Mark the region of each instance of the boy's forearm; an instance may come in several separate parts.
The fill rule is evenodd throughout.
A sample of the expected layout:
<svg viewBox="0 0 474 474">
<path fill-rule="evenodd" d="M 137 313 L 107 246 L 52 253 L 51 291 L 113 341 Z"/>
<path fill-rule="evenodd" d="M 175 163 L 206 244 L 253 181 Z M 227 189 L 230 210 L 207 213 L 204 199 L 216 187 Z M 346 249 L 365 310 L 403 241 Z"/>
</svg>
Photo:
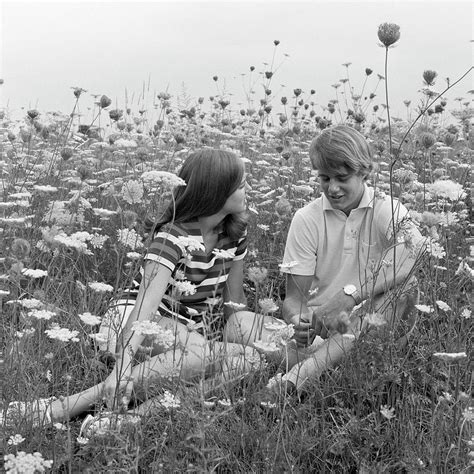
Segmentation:
<svg viewBox="0 0 474 474">
<path fill-rule="evenodd" d="M 296 315 L 301 315 L 310 312 L 307 306 L 307 301 L 300 300 L 295 298 L 287 297 L 284 301 L 282 307 L 282 316 L 285 322 L 289 323 L 292 317 Z"/>
</svg>

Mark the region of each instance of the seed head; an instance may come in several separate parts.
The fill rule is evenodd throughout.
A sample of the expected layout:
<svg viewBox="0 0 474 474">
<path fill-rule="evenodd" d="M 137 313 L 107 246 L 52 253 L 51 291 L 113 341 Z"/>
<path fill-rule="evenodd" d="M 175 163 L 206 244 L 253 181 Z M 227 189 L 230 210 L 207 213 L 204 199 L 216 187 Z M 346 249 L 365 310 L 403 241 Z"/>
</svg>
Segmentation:
<svg viewBox="0 0 474 474">
<path fill-rule="evenodd" d="M 103 94 L 99 102 L 99 106 L 102 108 L 107 108 L 110 104 L 111 106 L 112 101 L 110 98 Z"/>
<path fill-rule="evenodd" d="M 434 85 L 434 82 L 437 76 L 437 72 L 436 72 L 432 70 L 425 70 L 423 73 L 423 77 L 424 81 L 427 86 L 431 86 Z"/>
<path fill-rule="evenodd" d="M 425 132 L 420 136 L 420 140 L 423 146 L 427 149 L 428 149 L 433 146 L 436 141 L 436 138 L 434 134 L 428 132 Z"/>
<path fill-rule="evenodd" d="M 60 153 L 61 156 L 64 161 L 66 161 L 72 157 L 74 152 L 73 151 L 71 148 L 63 148 Z"/>
<path fill-rule="evenodd" d="M 382 44 L 387 48 L 395 43 L 399 40 L 400 36 L 400 29 L 399 25 L 392 23 L 384 23 L 379 25 L 378 32 L 378 37 Z"/>
<path fill-rule="evenodd" d="M 27 113 L 28 117 L 33 120 L 39 116 L 39 111 L 35 109 L 30 109 L 32 110 L 28 110 Z"/>
</svg>

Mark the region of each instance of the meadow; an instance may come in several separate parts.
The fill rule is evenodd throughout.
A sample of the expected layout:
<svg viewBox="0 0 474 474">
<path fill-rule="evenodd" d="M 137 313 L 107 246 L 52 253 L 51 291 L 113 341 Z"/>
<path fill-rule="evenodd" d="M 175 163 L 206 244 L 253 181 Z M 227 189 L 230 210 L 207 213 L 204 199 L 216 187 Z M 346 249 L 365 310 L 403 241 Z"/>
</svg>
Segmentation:
<svg viewBox="0 0 474 474">
<path fill-rule="evenodd" d="M 276 73 L 273 60 L 266 71 L 249 70 L 248 107 L 236 107 L 215 75 L 216 95 L 207 98 L 173 97 L 162 91 L 148 103 L 116 105 L 105 95 L 94 97 L 92 122 L 83 123 L 76 108 L 92 99 L 81 87 L 72 87 L 73 111 L 65 114 L 28 110 L 21 120 L 10 120 L 8 110 L 0 111 L 0 212 L 1 410 L 14 400 L 28 401 L 78 392 L 106 378 L 112 363 L 97 350 L 97 327 L 116 291 L 129 285 L 143 258 L 142 225 L 145 218 L 157 219 L 171 195 L 175 174 L 190 151 L 206 146 L 232 150 L 245 160 L 248 175 L 249 251 L 246 261 L 245 291 L 250 309 L 278 312 L 285 294 L 285 280 L 279 269 L 293 212 L 321 194 L 308 157 L 309 143 L 320 131 L 333 124 L 350 123 L 364 134 L 373 148 L 376 166 L 370 182 L 381 192 L 393 195 L 406 205 L 428 244 L 415 269 L 421 292 L 416 325 L 404 348 L 397 346 L 388 331 L 359 338 L 351 355 L 316 381 L 308 395 L 298 403 L 289 399 L 271 409 L 260 406 L 258 394 L 275 372 L 271 364 L 260 365 L 240 379 L 222 381 L 211 404 L 206 398 L 201 383 L 186 384 L 177 377 L 161 380 L 148 389 L 162 399 L 161 407 L 134 423 L 100 431 L 90 438 L 78 436 L 83 416 L 65 422 L 35 426 L 27 415 L 14 426 L 0 426 L 6 472 L 378 472 L 469 472 L 474 464 L 474 406 L 472 402 L 472 315 L 473 249 L 470 169 L 474 152 L 473 110 L 471 97 L 459 97 L 450 103 L 438 90 L 465 89 L 465 82 L 442 85 L 435 71 L 420 72 L 420 97 L 405 102 L 406 116 L 392 118 L 387 107 L 390 76 L 367 69 L 358 73 L 345 63 L 346 76 L 334 85 L 334 98 L 323 107 L 315 105 L 315 92 L 295 88 L 286 98 L 272 94 Z M 350 85 L 353 73 L 364 81 L 359 91 Z"/>
</svg>

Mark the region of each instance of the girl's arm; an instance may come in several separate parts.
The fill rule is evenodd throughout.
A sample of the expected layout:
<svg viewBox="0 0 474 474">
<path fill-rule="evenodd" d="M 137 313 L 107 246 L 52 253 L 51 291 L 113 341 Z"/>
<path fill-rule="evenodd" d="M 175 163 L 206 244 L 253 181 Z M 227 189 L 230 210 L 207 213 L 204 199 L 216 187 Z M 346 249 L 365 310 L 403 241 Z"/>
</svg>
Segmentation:
<svg viewBox="0 0 474 474">
<path fill-rule="evenodd" d="M 224 302 L 233 301 L 231 302 L 247 305 L 247 301 L 243 289 L 243 277 L 244 259 L 233 261 L 231 270 L 228 275 L 227 281 L 223 293 L 223 298 Z M 226 318 L 230 316 L 236 310 L 224 305 L 224 314 Z"/>
<path fill-rule="evenodd" d="M 104 397 L 109 407 L 113 407 L 118 397 L 119 393 L 125 393 L 125 396 L 132 391 L 133 382 L 130 378 L 132 370 L 132 362 L 134 354 L 144 339 L 143 335 L 135 334 L 132 329 L 133 322 L 151 319 L 156 312 L 160 304 L 169 282 L 171 270 L 161 264 L 149 260 L 145 262 L 144 273 L 135 304 L 130 316 L 121 333 L 119 339 L 119 345 L 116 363 L 114 369 L 105 382 L 104 391 Z"/>
</svg>

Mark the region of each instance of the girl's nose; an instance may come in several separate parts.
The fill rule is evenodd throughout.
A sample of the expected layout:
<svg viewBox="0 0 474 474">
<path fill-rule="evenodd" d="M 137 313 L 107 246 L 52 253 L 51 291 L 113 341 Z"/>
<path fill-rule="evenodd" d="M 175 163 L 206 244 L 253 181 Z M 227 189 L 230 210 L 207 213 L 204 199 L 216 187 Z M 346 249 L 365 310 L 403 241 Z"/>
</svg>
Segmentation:
<svg viewBox="0 0 474 474">
<path fill-rule="evenodd" d="M 333 181 L 330 181 L 329 186 L 329 192 L 333 193 L 338 191 L 339 189 L 339 187 L 337 183 Z"/>
</svg>

